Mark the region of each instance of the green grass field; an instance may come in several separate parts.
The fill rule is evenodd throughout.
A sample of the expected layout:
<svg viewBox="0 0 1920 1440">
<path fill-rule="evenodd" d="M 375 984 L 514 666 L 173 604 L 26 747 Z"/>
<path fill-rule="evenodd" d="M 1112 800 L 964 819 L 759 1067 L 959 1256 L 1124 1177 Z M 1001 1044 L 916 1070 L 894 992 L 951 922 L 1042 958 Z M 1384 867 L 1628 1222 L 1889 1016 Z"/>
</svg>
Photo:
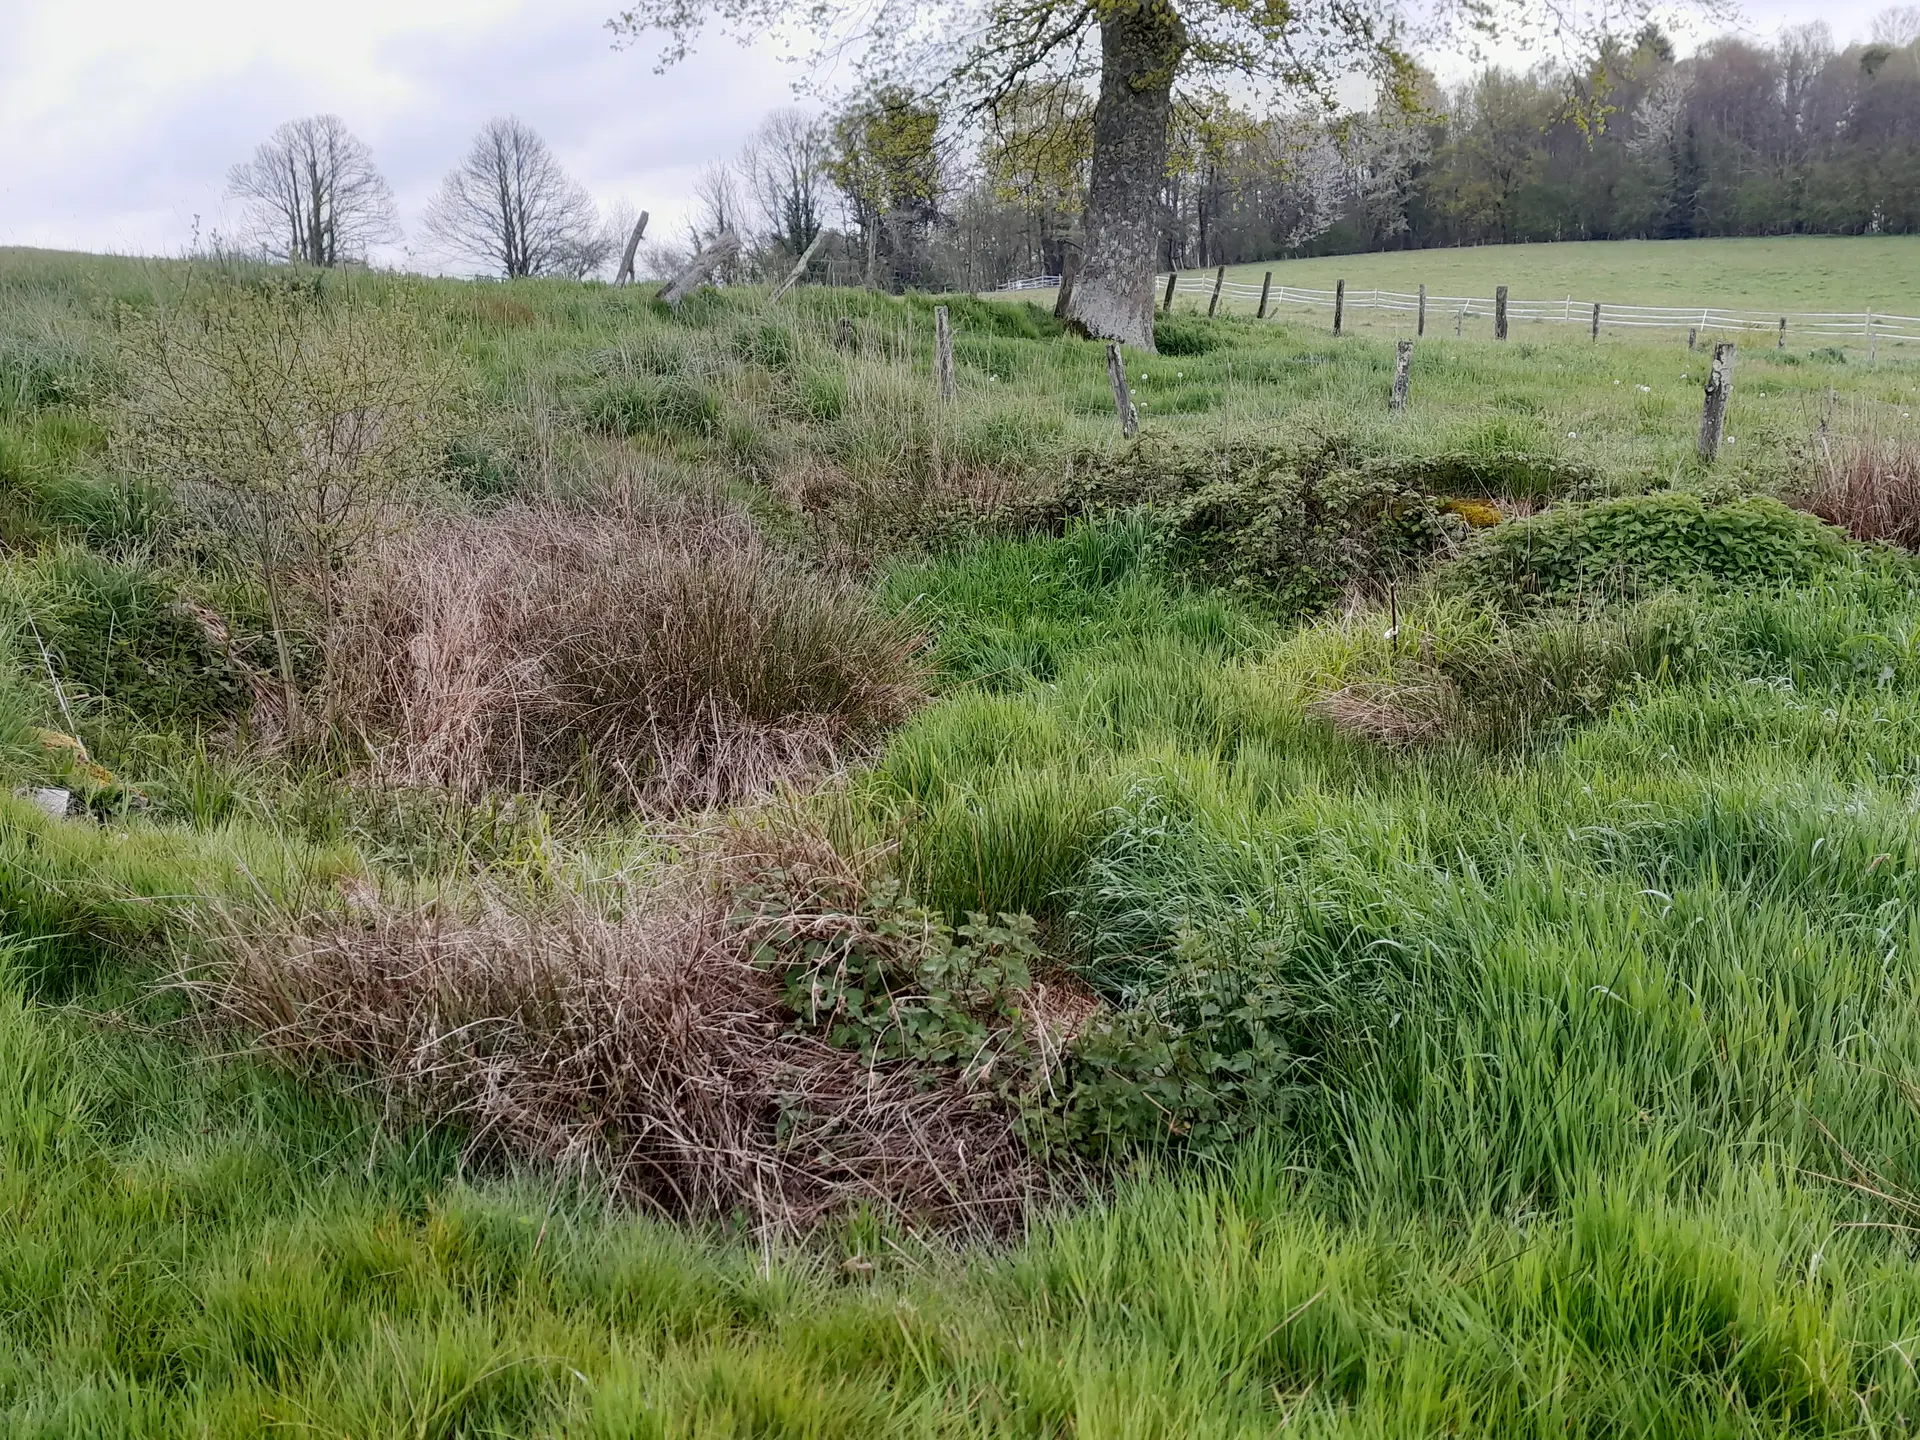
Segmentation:
<svg viewBox="0 0 1920 1440">
<path fill-rule="evenodd" d="M 869 1207 L 801 1235 L 757 1230 L 744 1212 L 661 1217 L 534 1153 L 468 1153 L 469 1121 L 386 1106 L 368 1052 L 286 1058 L 160 980 L 232 943 L 215 912 L 263 924 L 339 895 L 489 892 L 507 903 L 639 905 L 716 817 L 608 811 L 581 787 L 465 795 L 382 782 L 361 747 L 299 756 L 235 730 L 249 695 L 180 618 L 189 603 L 257 632 L 264 597 L 106 442 L 131 383 L 116 347 L 129 312 L 182 301 L 174 267 L 0 251 L 0 1432 L 27 1437 L 921 1437 L 1892 1436 L 1920 1429 L 1920 895 L 1920 567 L 1898 546 L 1861 544 L 1787 507 L 1865 439 L 1914 464 L 1913 360 L 1796 346 L 1739 357 L 1729 446 L 1711 467 L 1694 455 L 1702 372 L 1682 343 L 1620 336 L 1587 346 L 1442 338 L 1420 348 L 1409 412 L 1388 414 L 1389 338 L 1178 314 L 1131 370 L 1143 438 L 1119 439 L 1100 346 L 1064 335 L 1040 307 L 956 297 L 958 400 L 933 394 L 931 300 L 815 290 L 705 294 L 671 317 L 634 292 L 570 284 L 307 280 L 318 305 L 407 298 L 470 392 L 426 534 L 534 503 L 598 522 L 625 504 L 697 528 L 714 494 L 794 573 L 829 577 L 927 638 L 924 704 L 786 799 L 943 917 L 1001 910 L 1033 919 L 1041 974 L 1099 1003 L 1049 1117 L 1078 1139 L 1072 1182 L 1007 1235 L 953 1234 Z M 71 725 L 116 779 L 83 816 L 52 820 L 14 789 L 85 780 L 34 734 Z M 1680 269 L 1757 246 L 1747 285 L 1788 254 L 1920 254 L 1883 241 L 1710 242 Z M 1799 299 L 1876 298 L 1879 261 Z M 1498 268 L 1594 246 L 1432 256 Z M 194 275 L 221 295 L 277 282 L 245 268 Z M 1625 280 L 1652 246 L 1619 246 L 1603 264 Z M 750 655 L 791 640 L 745 630 L 722 641 Z"/>
<path fill-rule="evenodd" d="M 1491 296 L 1496 285 L 1507 284 L 1515 297 L 1674 307 L 1703 306 L 1770 311 L 1880 311 L 1908 315 L 1920 314 L 1920 236 L 1837 237 L 1790 236 L 1676 241 L 1576 242 L 1390 252 L 1293 260 L 1229 268 L 1229 278 L 1258 285 L 1265 270 L 1273 269 L 1276 283 L 1329 289 L 1341 277 L 1353 288 L 1413 291 L 1424 282 L 1432 294 Z"/>
</svg>

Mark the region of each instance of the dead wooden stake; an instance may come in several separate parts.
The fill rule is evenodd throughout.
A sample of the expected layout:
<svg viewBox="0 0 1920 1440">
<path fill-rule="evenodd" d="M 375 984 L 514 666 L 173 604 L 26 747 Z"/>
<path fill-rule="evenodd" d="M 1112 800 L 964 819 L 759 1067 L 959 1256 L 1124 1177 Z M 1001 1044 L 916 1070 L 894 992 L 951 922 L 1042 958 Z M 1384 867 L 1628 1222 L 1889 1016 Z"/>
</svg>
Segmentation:
<svg viewBox="0 0 1920 1440">
<path fill-rule="evenodd" d="M 1427 286 L 1423 283 L 1418 286 L 1418 302 L 1416 336 L 1423 336 L 1426 321 L 1427 299 Z"/>
<path fill-rule="evenodd" d="M 1599 336 L 1601 320 L 1601 312 L 1602 308 L 1600 302 L 1595 302 L 1592 308 L 1591 339 L 1596 342 Z"/>
<path fill-rule="evenodd" d="M 1137 411 L 1131 399 L 1121 349 L 1117 342 L 1109 342 L 1107 346 L 1107 364 L 1117 412 L 1124 437 L 1130 439 L 1136 437 L 1138 430 L 1138 420 Z"/>
<path fill-rule="evenodd" d="M 1264 275 L 1260 299 L 1256 319 L 1266 319 L 1272 279 L 1272 273 L 1269 269 Z"/>
<path fill-rule="evenodd" d="M 1336 285 L 1333 325 L 1333 335 L 1337 337 L 1341 335 L 1344 315 L 1344 302 L 1346 283 L 1344 279 L 1338 279 Z"/>
<path fill-rule="evenodd" d="M 736 233 L 729 228 L 702 250 L 659 292 L 657 299 L 676 308 L 686 296 L 703 283 L 714 270 L 740 252 L 741 242 Z"/>
<path fill-rule="evenodd" d="M 823 225 L 816 233 L 797 262 L 774 290 L 770 298 L 770 302 L 777 302 L 803 277 L 816 253 L 826 238 L 826 231 Z"/>
<path fill-rule="evenodd" d="M 955 397 L 955 385 L 952 337 L 948 306 L 942 305 L 934 308 L 935 330 L 935 365 L 939 398 L 944 402 L 951 402 Z"/>
<path fill-rule="evenodd" d="M 1053 313 L 1055 319 L 1064 320 L 1068 313 L 1080 263 L 1080 250 L 1076 247 L 1067 247 L 1063 255 L 1060 282 Z"/>
<path fill-rule="evenodd" d="M 637 250 L 648 224 L 649 212 L 642 210 L 639 215 L 629 235 L 614 282 L 615 286 L 623 286 L 633 282 Z"/>
<path fill-rule="evenodd" d="M 1699 458 L 1708 463 L 1715 461 L 1724 435 L 1726 414 L 1730 397 L 1735 350 L 1733 342 L 1715 343 L 1711 366 L 1706 383 L 1698 445 Z"/>
<path fill-rule="evenodd" d="M 1779 321 L 1778 335 L 1776 345 L 1776 350 L 1783 350 L 1785 345 L 1787 325 L 1786 317 L 1782 316 Z"/>
<path fill-rule="evenodd" d="M 1223 264 L 1218 267 L 1215 281 L 1208 309 L 1208 315 L 1210 319 L 1215 315 L 1220 298 L 1227 266 Z"/>
<path fill-rule="evenodd" d="M 1408 339 L 1400 339 L 1397 344 L 1390 408 L 1394 412 L 1404 411 L 1407 401 L 1414 342 Z"/>
<path fill-rule="evenodd" d="M 1168 276 L 1163 299 L 1162 312 L 1170 312 L 1176 286 L 1178 271 L 1170 271 Z"/>
<path fill-rule="evenodd" d="M 1496 286 L 1495 297 L 1495 340 L 1505 341 L 1508 337 L 1508 287 L 1504 285 Z"/>
</svg>

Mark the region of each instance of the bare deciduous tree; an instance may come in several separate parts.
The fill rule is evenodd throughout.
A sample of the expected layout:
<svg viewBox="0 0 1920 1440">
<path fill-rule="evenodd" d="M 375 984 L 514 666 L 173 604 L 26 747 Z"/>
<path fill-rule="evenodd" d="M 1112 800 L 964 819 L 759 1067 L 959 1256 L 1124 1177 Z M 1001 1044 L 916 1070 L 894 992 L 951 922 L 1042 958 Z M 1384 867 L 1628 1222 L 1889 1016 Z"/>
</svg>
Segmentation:
<svg viewBox="0 0 1920 1440">
<path fill-rule="evenodd" d="M 428 231 L 450 254 L 485 265 L 508 278 L 553 274 L 583 276 L 605 263 L 605 233 L 591 196 L 566 173 L 543 139 L 516 117 L 490 119 L 480 132 L 463 162 L 445 178 L 425 217 Z"/>
<path fill-rule="evenodd" d="M 291 120 L 278 127 L 249 160 L 233 166 L 228 177 L 228 194 L 243 202 L 251 238 L 270 254 L 318 266 L 331 266 L 364 258 L 368 246 L 399 237 L 392 192 L 374 164 L 369 148 L 349 131 L 340 116 L 325 114 Z"/>
<path fill-rule="evenodd" d="M 821 229 L 824 197 L 828 186 L 827 171 L 829 144 L 825 125 L 796 108 L 786 108 L 772 112 L 743 148 L 740 167 L 757 212 L 757 219 L 766 238 L 777 245 L 789 260 L 805 252 Z"/>
</svg>

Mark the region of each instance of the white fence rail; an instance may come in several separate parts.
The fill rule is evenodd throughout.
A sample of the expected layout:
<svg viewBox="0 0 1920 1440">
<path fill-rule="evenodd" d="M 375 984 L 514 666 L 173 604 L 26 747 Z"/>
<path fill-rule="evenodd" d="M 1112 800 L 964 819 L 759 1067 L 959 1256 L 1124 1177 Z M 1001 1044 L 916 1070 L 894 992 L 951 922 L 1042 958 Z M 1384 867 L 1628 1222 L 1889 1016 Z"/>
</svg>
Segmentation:
<svg viewBox="0 0 1920 1440">
<path fill-rule="evenodd" d="M 1766 312 L 1718 307 L 1664 307 L 1601 303 L 1602 329 L 1696 330 L 1703 336 L 1713 332 L 1778 334 L 1784 318 L 1788 343 L 1819 342 L 1862 345 L 1920 343 L 1920 317 L 1874 312 Z M 1558 300 L 1508 298 L 1508 324 L 1541 323 L 1591 327 L 1594 301 L 1567 296 Z M 1495 309 L 1493 297 L 1427 295 L 1427 323 L 1432 328 L 1449 321 L 1491 321 Z M 1417 293 L 1347 287 L 1344 299 L 1345 313 L 1377 311 L 1414 314 L 1420 305 Z M 1333 311 L 1335 290 L 1276 284 L 1268 292 L 1267 318 L 1288 307 Z M 1262 286 L 1230 279 L 1220 286 L 1221 303 L 1246 301 L 1245 310 L 1257 306 Z M 1206 277 L 1186 277 L 1176 281 L 1176 294 L 1212 298 L 1215 281 Z M 1002 286 L 1007 291 L 1049 288 L 1058 285 L 1058 276 L 1041 276 Z"/>
</svg>

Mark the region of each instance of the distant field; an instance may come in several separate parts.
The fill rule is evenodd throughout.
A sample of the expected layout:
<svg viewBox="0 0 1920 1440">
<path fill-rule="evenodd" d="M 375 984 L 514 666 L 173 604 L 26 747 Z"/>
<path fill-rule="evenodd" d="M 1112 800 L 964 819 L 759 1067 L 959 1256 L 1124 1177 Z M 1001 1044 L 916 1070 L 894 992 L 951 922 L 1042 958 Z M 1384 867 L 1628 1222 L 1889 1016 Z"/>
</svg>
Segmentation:
<svg viewBox="0 0 1920 1440">
<path fill-rule="evenodd" d="M 1258 285 L 1264 270 L 1273 269 L 1275 284 L 1327 288 L 1345 277 L 1350 290 L 1361 287 L 1411 291 L 1424 282 L 1434 294 L 1491 296 L 1494 286 L 1506 283 L 1516 298 L 1562 298 L 1623 304 L 1796 310 L 1881 311 L 1920 315 L 1920 236 L 1877 236 L 1582 242 L 1407 251 L 1306 259 L 1230 267 L 1228 278 Z"/>
</svg>

